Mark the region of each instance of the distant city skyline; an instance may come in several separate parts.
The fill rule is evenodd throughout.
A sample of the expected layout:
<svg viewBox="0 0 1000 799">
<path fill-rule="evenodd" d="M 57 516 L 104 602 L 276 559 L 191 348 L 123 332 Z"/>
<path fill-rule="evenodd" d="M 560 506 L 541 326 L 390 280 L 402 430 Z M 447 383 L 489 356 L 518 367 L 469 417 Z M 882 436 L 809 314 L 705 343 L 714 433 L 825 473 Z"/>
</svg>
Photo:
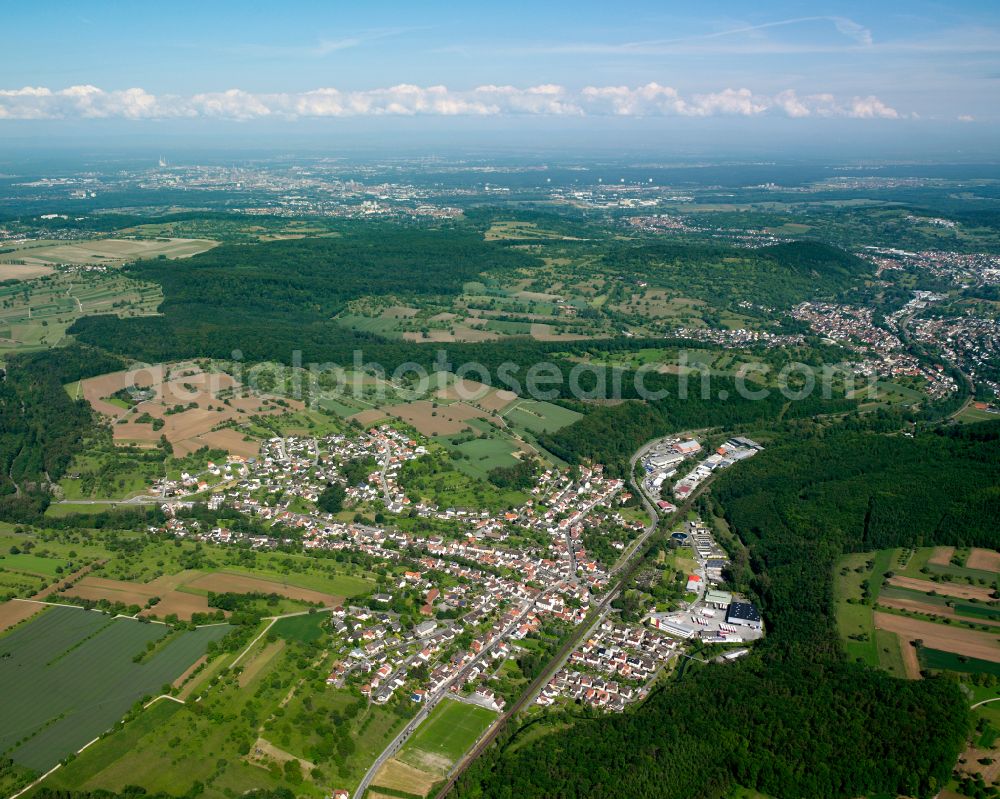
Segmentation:
<svg viewBox="0 0 1000 799">
<path fill-rule="evenodd" d="M 335 133 L 416 131 L 443 138 L 502 131 L 508 118 L 519 127 L 592 138 L 601 129 L 643 141 L 660 130 L 709 133 L 723 143 L 743 144 L 746 137 L 817 135 L 834 143 L 839 136 L 926 138 L 956 148 L 964 142 L 979 145 L 1000 126 L 1000 6 L 984 2 L 829 2 L 816 4 L 721 2 L 699 8 L 677 3 L 506 4 L 490 8 L 451 3 L 334 4 L 300 1 L 282 7 L 224 1 L 211 3 L 176 2 L 161 8 L 111 2 L 20 5 L 4 10 L 8 36 L 0 56 L 0 138 L 8 141 L 26 136 L 198 134 Z M 436 116 L 456 121 L 447 127 L 414 120 Z M 601 124 L 603 118 L 634 121 Z"/>
</svg>

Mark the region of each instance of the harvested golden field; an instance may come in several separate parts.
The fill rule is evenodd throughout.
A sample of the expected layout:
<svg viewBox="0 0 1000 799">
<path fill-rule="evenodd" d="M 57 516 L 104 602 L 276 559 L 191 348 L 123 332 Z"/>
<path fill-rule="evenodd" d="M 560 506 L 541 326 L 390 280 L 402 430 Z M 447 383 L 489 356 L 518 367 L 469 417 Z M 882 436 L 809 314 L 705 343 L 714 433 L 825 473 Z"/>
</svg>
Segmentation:
<svg viewBox="0 0 1000 799">
<path fill-rule="evenodd" d="M 462 432 L 468 428 L 467 420 L 475 418 L 488 418 L 488 413 L 460 402 L 434 408 L 432 402 L 424 400 L 415 402 L 389 406 L 382 410 L 387 414 L 399 418 L 407 422 L 424 435 L 448 435 Z"/>
<path fill-rule="evenodd" d="M 965 564 L 968 568 L 994 572 L 1000 572 L 1000 552 L 993 550 L 978 548 L 974 548 Z"/>
<path fill-rule="evenodd" d="M 936 565 L 948 565 L 955 551 L 955 547 L 942 546 L 940 547 L 935 547 L 932 556 L 928 559 L 928 563 Z"/>
<path fill-rule="evenodd" d="M 501 336 L 497 333 L 473 327 L 471 319 L 468 323 L 456 323 L 451 330 L 432 329 L 420 332 L 409 331 L 403 333 L 403 340 L 420 343 L 472 343 L 498 340 Z"/>
<path fill-rule="evenodd" d="M 375 776 L 372 783 L 376 788 L 380 786 L 388 789 L 400 791 L 421 796 L 427 796 L 434 784 L 441 778 L 437 775 L 426 772 L 404 763 L 394 758 L 390 758 Z"/>
<path fill-rule="evenodd" d="M 490 386 L 474 380 L 464 379 L 456 379 L 447 386 L 437 390 L 435 394 L 437 399 L 455 401 L 477 401 L 485 397 L 491 390 Z"/>
<path fill-rule="evenodd" d="M 0 280 L 27 280 L 49 274 L 54 271 L 53 267 L 42 264 L 22 264 L 0 263 Z"/>
<path fill-rule="evenodd" d="M 148 611 L 143 611 L 138 615 L 145 616 L 155 616 L 162 619 L 174 613 L 179 619 L 188 620 L 196 613 L 214 613 L 216 609 L 208 607 L 207 597 L 176 591 L 170 591 L 161 595 L 161 601 Z"/>
<path fill-rule="evenodd" d="M 155 594 L 147 590 L 141 584 L 90 577 L 85 577 L 78 582 L 59 592 L 59 596 L 70 597 L 94 601 L 105 599 L 111 602 L 121 602 L 127 605 L 143 605 Z"/>
<path fill-rule="evenodd" d="M 146 584 L 104 578 L 87 575 L 71 586 L 59 592 L 60 596 L 96 601 L 103 599 L 112 602 L 143 606 L 153 597 L 160 597 L 160 601 L 150 609 L 141 611 L 139 615 L 163 618 L 174 613 L 181 619 L 189 621 L 194 613 L 208 613 L 214 610 L 208 607 L 207 597 L 182 592 L 170 587 L 169 584 L 159 582 L 163 577 Z"/>
<path fill-rule="evenodd" d="M 900 637 L 901 649 L 905 648 L 909 642 L 919 639 L 928 647 L 993 662 L 1000 662 L 1000 640 L 998 634 L 981 632 L 947 625 L 928 622 L 876 611 L 874 615 L 875 627 L 897 633 Z"/>
<path fill-rule="evenodd" d="M 344 598 L 321 592 L 289 585 L 281 582 L 242 575 L 221 572 L 202 575 L 187 583 L 187 587 L 218 593 L 256 593 L 269 594 L 274 593 L 295 600 L 320 603 L 327 607 L 339 606 Z"/>
<path fill-rule="evenodd" d="M 375 409 L 369 409 L 361 411 L 348 417 L 349 420 L 355 420 L 365 427 L 367 427 L 379 421 L 386 419 L 389 414 L 377 408 Z"/>
<path fill-rule="evenodd" d="M 489 393 L 474 402 L 475 405 L 488 412 L 499 411 L 503 410 L 518 398 L 518 395 L 510 391 L 499 389 L 491 389 Z"/>
<path fill-rule="evenodd" d="M 412 307 L 396 305 L 385 309 L 379 316 L 383 319 L 408 319 L 413 317 L 420 313 L 418 309 Z"/>
<path fill-rule="evenodd" d="M 934 582 L 926 580 L 895 575 L 887 581 L 891 585 L 927 593 L 934 592 L 941 595 L 965 599 L 975 599 L 983 601 L 990 601 L 992 589 L 947 582 Z"/>
<path fill-rule="evenodd" d="M 203 433 L 181 443 L 181 449 L 175 449 L 175 455 L 180 457 L 187 453 L 183 450 L 193 451 L 203 446 L 225 450 L 232 454 L 248 458 L 257 456 L 260 451 L 260 442 L 255 439 L 249 439 L 241 432 L 231 428 L 224 428 Z"/>
<path fill-rule="evenodd" d="M 27 242 L 15 250 L 0 257 L 4 261 L 21 261 L 30 266 L 51 267 L 64 264 L 117 266 L 140 258 L 153 258 L 162 255 L 168 258 L 186 258 L 205 251 L 217 245 L 216 241 L 201 239 L 168 238 L 144 239 L 117 238 L 113 239 L 81 240 L 68 243 L 63 241 Z"/>
<path fill-rule="evenodd" d="M 0 632 L 5 630 L 34 615 L 42 610 L 46 606 L 34 602 L 12 599 L 5 602 L 0 603 Z"/>
<path fill-rule="evenodd" d="M 908 679 L 921 679 L 921 670 L 916 648 L 910 644 L 910 642 L 897 635 L 898 646 L 903 662 L 906 675 Z"/>
</svg>

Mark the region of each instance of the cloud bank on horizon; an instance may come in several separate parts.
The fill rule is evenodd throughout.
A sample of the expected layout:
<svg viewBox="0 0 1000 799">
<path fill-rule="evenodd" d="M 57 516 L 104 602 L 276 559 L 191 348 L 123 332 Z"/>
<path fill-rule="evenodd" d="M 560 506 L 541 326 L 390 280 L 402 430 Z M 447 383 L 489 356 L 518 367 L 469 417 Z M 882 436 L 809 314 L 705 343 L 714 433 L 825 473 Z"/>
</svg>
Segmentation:
<svg viewBox="0 0 1000 799">
<path fill-rule="evenodd" d="M 140 88 L 106 90 L 90 85 L 76 85 L 66 88 L 26 87 L 18 89 L 0 89 L 0 120 L 57 120 L 90 119 L 153 120 L 202 118 L 241 121 L 272 119 L 335 118 L 373 116 L 563 116 L 686 117 L 690 118 L 778 116 L 792 118 L 900 119 L 917 115 L 900 112 L 873 95 L 841 97 L 829 93 L 801 94 L 792 88 L 769 94 L 756 93 L 747 88 L 726 88 L 718 91 L 685 95 L 672 87 L 652 82 L 636 86 L 588 86 L 575 91 L 552 83 L 521 88 L 509 85 L 482 85 L 470 90 L 454 90 L 442 85 L 420 86 L 411 84 L 352 91 L 324 88 L 301 92 L 257 93 L 239 89 L 190 95 L 154 94 Z"/>
</svg>

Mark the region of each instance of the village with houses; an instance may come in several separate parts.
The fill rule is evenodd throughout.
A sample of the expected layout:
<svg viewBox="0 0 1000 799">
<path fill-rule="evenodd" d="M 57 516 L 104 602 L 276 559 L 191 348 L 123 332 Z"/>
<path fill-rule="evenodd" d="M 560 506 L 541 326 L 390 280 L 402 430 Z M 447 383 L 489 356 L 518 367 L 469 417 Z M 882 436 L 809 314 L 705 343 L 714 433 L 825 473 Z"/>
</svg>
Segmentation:
<svg viewBox="0 0 1000 799">
<path fill-rule="evenodd" d="M 656 528 L 623 511 L 633 495 L 623 480 L 607 477 L 600 465 L 580 467 L 575 473 L 555 468 L 540 470 L 525 504 L 499 513 L 475 508 L 441 507 L 409 497 L 399 478 L 405 464 L 426 454 L 429 447 L 414 434 L 385 423 L 356 434 L 275 437 L 263 443 L 258 457 L 229 456 L 224 463 L 209 463 L 205 473 L 156 483 L 168 521 L 149 532 L 185 539 L 271 550 L 296 537 L 305 549 L 357 554 L 386 565 L 387 577 L 371 595 L 331 611 L 330 626 L 340 652 L 326 681 L 336 687 L 352 686 L 373 704 L 385 704 L 399 696 L 431 706 L 446 695 L 502 713 L 524 686 L 505 681 L 506 663 L 536 649 L 539 638 L 554 644 L 585 624 L 585 635 L 534 698 L 538 708 L 576 701 L 607 711 L 619 711 L 646 696 L 661 675 L 696 642 L 727 645 L 726 660 L 746 654 L 745 645 L 764 634 L 760 614 L 752 604 L 721 590 L 729 557 L 698 518 L 676 518 L 669 544 L 691 554 L 695 566 L 687 576 L 685 599 L 668 613 L 649 606 L 639 622 L 623 622 L 608 602 L 619 563 L 607 563 L 586 550 L 584 539 L 609 529 L 625 532 L 611 549 L 617 560 Z M 728 468 L 762 449 L 755 441 L 733 436 L 708 453 L 695 437 L 668 437 L 655 442 L 641 454 L 641 492 L 655 501 L 657 520 L 674 520 L 679 507 L 661 497 L 666 492 L 681 504 L 716 470 Z M 346 482 L 344 464 L 363 463 L 368 467 L 361 480 L 344 486 L 345 504 L 379 503 L 398 519 L 420 519 L 439 532 L 422 532 L 386 517 L 382 524 L 345 521 L 314 506 L 327 485 Z M 272 526 L 270 535 L 254 535 L 202 524 L 181 511 L 206 500 L 209 509 L 227 505 Z"/>
</svg>

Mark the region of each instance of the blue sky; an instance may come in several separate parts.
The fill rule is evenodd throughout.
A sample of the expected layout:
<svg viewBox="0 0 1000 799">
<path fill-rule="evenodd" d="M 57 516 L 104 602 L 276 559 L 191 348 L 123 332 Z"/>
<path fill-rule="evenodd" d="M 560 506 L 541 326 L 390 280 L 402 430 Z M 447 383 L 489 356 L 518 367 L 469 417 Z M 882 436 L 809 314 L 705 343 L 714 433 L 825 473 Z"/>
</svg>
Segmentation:
<svg viewBox="0 0 1000 799">
<path fill-rule="evenodd" d="M 925 130 L 929 124 L 985 129 L 1000 126 L 1000 2 L 768 2 L 510 2 L 485 4 L 441 2 L 232 2 L 225 0 L 156 4 L 52 1 L 10 4 L 4 10 L 5 45 L 0 52 L 0 135 L 26 121 L 47 132 L 84 121 L 113 120 L 117 131 L 168 119 L 173 127 L 198 121 L 289 126 L 370 117 L 389 130 L 406 124 L 405 118 L 436 116 L 478 118 L 483 127 L 502 117 L 560 119 L 579 127 L 581 118 L 689 119 L 711 127 L 717 119 L 768 119 L 770 124 L 842 127 L 844 120 Z"/>
</svg>

